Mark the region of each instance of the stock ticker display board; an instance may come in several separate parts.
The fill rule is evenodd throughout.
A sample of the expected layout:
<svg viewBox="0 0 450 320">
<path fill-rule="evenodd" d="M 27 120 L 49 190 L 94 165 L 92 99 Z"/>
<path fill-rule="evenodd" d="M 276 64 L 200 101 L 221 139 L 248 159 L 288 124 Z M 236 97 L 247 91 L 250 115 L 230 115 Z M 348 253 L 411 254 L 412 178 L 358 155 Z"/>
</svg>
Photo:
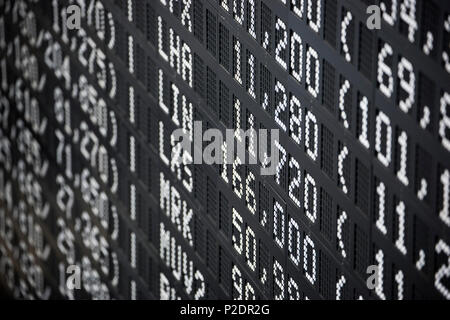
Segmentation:
<svg viewBox="0 0 450 320">
<path fill-rule="evenodd" d="M 5 291 L 17 298 L 60 299 L 450 299 L 450 1 L 442 0 L 69 0 L 0 0 L 0 282 Z M 380 28 L 369 28 L 367 8 L 374 4 L 382 17 Z M 77 28 L 68 27 L 70 5 L 76 5 L 81 23 Z M 185 149 L 173 133 L 181 131 L 195 147 Z M 203 158 L 208 149 L 216 160 L 233 159 L 208 163 Z M 68 279 L 80 276 L 78 286 L 68 286 Z M 374 286 L 368 284 L 369 270 L 375 271 Z M 237 143 L 244 144 L 244 155 L 237 153 Z M 261 174 L 269 165 L 274 165 L 272 174 Z M 263 140 L 267 141 L 267 152 L 260 154 Z M 218 130 L 224 136 L 207 134 Z"/>
</svg>

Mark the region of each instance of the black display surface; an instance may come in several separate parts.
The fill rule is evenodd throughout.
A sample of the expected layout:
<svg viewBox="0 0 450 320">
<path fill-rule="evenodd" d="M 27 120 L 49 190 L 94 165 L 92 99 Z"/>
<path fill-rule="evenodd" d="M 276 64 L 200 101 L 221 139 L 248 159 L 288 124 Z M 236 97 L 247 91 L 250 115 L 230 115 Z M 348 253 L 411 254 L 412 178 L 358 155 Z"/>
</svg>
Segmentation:
<svg viewBox="0 0 450 320">
<path fill-rule="evenodd" d="M 0 284 L 13 298 L 68 299 L 450 299 L 450 0 L 215 0 L 0 0 Z M 259 154 L 257 135 L 240 136 L 238 129 L 277 129 L 279 134 L 268 152 L 280 156 L 273 175 L 261 175 L 262 158 L 254 165 L 236 155 L 230 164 L 195 163 L 195 149 L 185 150 L 172 134 L 179 128 L 192 140 L 203 137 L 199 148 L 205 150 L 207 129 L 234 129 L 233 144 L 243 140 L 246 158 Z M 381 29 L 368 29 L 369 5 L 376 5 L 381 14 Z M 73 29 L 68 27 L 70 4 L 80 9 L 81 27 Z M 219 159 L 232 152 L 229 141 L 221 141 Z"/>
</svg>

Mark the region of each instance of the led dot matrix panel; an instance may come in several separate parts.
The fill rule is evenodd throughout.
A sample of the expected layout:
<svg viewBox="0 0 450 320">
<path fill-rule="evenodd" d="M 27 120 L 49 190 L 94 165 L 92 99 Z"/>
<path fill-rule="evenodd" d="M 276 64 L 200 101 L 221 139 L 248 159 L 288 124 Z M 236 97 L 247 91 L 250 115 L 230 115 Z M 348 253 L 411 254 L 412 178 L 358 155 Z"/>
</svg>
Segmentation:
<svg viewBox="0 0 450 320">
<path fill-rule="evenodd" d="M 16 298 L 142 299 L 450 299 L 450 1 L 439 0 L 83 0 L 0 0 L 0 283 Z M 171 133 L 180 128 L 193 139 L 196 120 L 206 129 L 279 129 L 279 136 L 269 148 L 280 156 L 274 175 L 260 175 L 261 164 L 249 164 L 237 159 L 231 164 L 191 164 L 193 153 L 182 149 Z M 374 4 L 381 14 L 381 29 L 368 29 L 366 8 Z M 76 5 L 81 15 L 80 29 L 69 28 L 69 5 Z M 234 137 L 245 140 L 246 155 L 256 152 L 256 136 Z M 375 287 L 368 286 L 369 265 L 376 271 Z M 66 285 L 74 274 L 80 276 L 79 288 Z M 223 141 L 219 158 L 230 150 L 230 145 Z"/>
</svg>

